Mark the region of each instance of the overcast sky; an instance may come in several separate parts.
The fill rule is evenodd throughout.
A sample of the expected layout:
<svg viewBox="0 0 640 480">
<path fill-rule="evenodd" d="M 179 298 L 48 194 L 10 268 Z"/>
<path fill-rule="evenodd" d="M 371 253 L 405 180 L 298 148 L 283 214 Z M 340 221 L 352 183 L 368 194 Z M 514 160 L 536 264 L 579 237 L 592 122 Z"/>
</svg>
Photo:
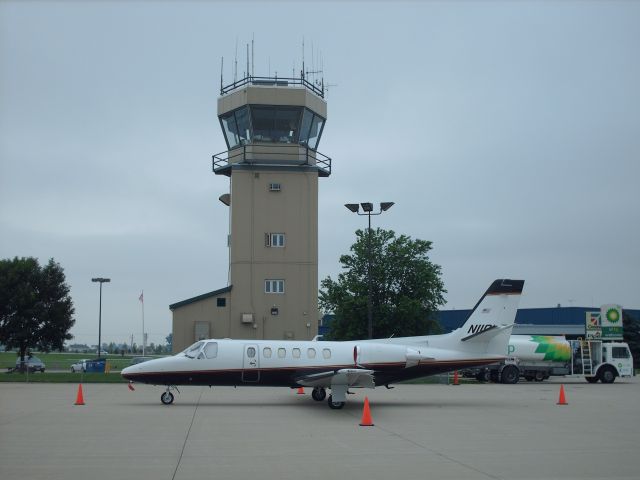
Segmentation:
<svg viewBox="0 0 640 480">
<path fill-rule="evenodd" d="M 301 65 L 303 36 L 307 69 L 322 67 L 328 85 L 328 120 L 318 150 L 334 159 L 331 177 L 319 179 L 319 278 L 339 273 L 338 257 L 355 241 L 353 232 L 367 221 L 345 210 L 343 203 L 393 201 L 397 204 L 372 224 L 435 243 L 431 259 L 442 267 L 449 308 L 471 308 L 493 279 L 505 277 L 526 279 L 522 307 L 591 306 L 609 302 L 640 309 L 640 54 L 640 2 L 261 2 L 0 2 L 0 257 L 36 256 L 44 263 L 52 257 L 64 267 L 76 309 L 75 342 L 97 344 L 98 288 L 91 277 L 111 277 L 103 292 L 103 341 L 141 341 L 141 290 L 145 297 L 145 319 L 150 342 L 162 342 L 171 329 L 169 304 L 226 286 L 228 210 L 217 198 L 228 190 L 228 178 L 211 174 L 210 155 L 227 150 L 216 115 L 221 57 L 225 56 L 225 81 L 232 81 L 236 41 L 239 46 L 238 77 L 245 71 L 245 44 L 255 38 L 255 74 L 288 76 Z"/>
</svg>

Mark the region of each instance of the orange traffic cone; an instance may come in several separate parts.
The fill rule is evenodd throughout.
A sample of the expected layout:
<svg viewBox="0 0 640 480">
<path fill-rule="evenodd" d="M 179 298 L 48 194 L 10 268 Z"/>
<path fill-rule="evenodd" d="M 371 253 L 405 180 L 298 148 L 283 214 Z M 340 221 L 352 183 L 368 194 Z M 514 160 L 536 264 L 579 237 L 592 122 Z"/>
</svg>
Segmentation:
<svg viewBox="0 0 640 480">
<path fill-rule="evenodd" d="M 458 370 L 454 371 L 454 376 L 453 385 L 459 385 L 459 381 Z"/>
<path fill-rule="evenodd" d="M 304 389 L 303 387 L 299 387 L 297 391 L 298 396 L 299 395 L 303 395 L 305 392 L 304 393 Z"/>
<path fill-rule="evenodd" d="M 368 397 L 365 397 L 364 404 L 363 413 L 361 421 L 359 425 L 362 426 L 374 426 L 374 423 L 372 421 L 369 404 Z"/>
<path fill-rule="evenodd" d="M 568 405 L 567 401 L 566 401 L 564 389 L 562 384 L 560 388 L 559 399 L 556 405 Z"/>
<path fill-rule="evenodd" d="M 79 384 L 76 401 L 74 405 L 85 405 L 84 401 L 83 396 L 82 384 Z"/>
</svg>

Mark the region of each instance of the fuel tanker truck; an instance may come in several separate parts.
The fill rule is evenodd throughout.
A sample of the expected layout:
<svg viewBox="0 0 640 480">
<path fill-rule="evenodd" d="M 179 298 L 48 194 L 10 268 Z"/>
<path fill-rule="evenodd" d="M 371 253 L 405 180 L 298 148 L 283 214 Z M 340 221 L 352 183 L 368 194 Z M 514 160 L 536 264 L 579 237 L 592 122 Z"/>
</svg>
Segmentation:
<svg viewBox="0 0 640 480">
<path fill-rule="evenodd" d="M 629 377 L 633 375 L 633 359 L 627 343 L 617 342 L 604 342 L 600 340 L 568 340 L 563 336 L 512 335 L 508 345 L 507 358 L 499 363 L 463 371 L 462 376 L 475 378 L 480 382 L 490 381 L 510 384 L 517 383 L 521 376 L 528 381 L 543 381 L 553 375 L 571 376 L 583 378 L 590 383 L 613 383 L 616 377 Z"/>
</svg>

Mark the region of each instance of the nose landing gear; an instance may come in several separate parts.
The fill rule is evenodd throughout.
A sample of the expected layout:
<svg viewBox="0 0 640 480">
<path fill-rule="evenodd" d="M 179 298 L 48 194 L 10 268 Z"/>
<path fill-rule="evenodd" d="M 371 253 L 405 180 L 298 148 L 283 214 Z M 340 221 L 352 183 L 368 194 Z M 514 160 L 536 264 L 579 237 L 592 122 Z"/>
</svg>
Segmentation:
<svg viewBox="0 0 640 480">
<path fill-rule="evenodd" d="M 164 405 L 168 405 L 172 404 L 174 400 L 174 396 L 171 392 L 171 390 L 175 390 L 179 393 L 180 393 L 176 386 L 168 386 L 167 387 L 166 391 L 162 393 L 161 397 L 161 401 Z"/>
</svg>

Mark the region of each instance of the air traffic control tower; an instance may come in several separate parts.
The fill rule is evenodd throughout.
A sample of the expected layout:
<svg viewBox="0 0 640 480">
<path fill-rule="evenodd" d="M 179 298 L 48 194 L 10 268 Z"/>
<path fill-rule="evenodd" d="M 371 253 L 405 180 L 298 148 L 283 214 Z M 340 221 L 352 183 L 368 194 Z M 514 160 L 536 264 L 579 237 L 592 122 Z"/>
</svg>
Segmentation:
<svg viewBox="0 0 640 480">
<path fill-rule="evenodd" d="M 323 89 L 308 81 L 301 74 L 301 78 L 281 78 L 249 77 L 222 87 L 218 103 L 218 115 L 228 150 L 213 156 L 213 173 L 230 178 L 230 192 L 220 195 L 220 200 L 229 207 L 229 275 L 227 287 L 171 305 L 173 313 L 174 351 L 179 351 L 200 338 L 310 339 L 317 334 L 318 314 L 318 178 L 330 176 L 332 160 L 319 152 L 318 147 L 327 115 Z"/>
</svg>

